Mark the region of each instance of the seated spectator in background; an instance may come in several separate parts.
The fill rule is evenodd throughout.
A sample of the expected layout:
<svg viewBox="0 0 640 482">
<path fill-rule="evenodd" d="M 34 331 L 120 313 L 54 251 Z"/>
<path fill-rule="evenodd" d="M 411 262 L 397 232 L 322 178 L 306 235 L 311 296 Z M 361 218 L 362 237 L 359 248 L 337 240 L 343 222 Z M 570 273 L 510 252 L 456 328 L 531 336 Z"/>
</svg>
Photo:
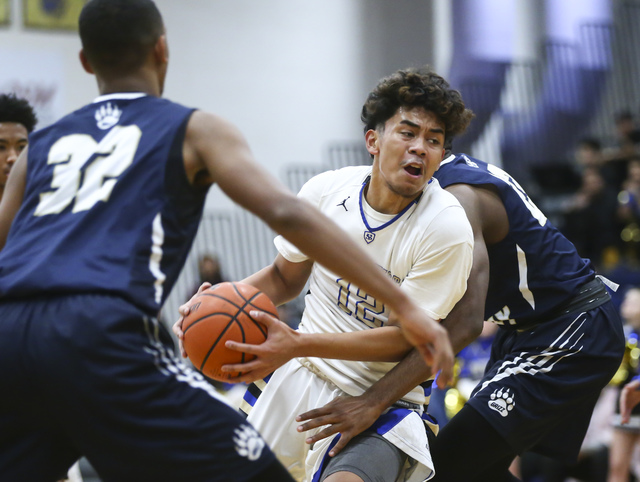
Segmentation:
<svg viewBox="0 0 640 482">
<path fill-rule="evenodd" d="M 602 147 L 601 143 L 598 139 L 590 137 L 586 137 L 580 140 L 575 150 L 575 158 L 578 168 L 581 172 L 585 169 L 591 167 L 600 168 L 604 163 L 604 158 L 602 154 Z"/>
<path fill-rule="evenodd" d="M 292 302 L 285 303 L 277 307 L 278 314 L 278 318 L 292 328 L 296 329 L 301 321 L 302 311 L 293 300 Z"/>
<path fill-rule="evenodd" d="M 583 172 L 581 186 L 577 193 L 571 198 L 565 210 L 564 233 L 575 246 L 582 257 L 589 258 L 598 269 L 608 268 L 617 262 L 617 251 L 620 227 L 616 217 L 617 205 L 616 191 L 608 186 L 599 170 L 594 167 L 587 167 Z"/>
<path fill-rule="evenodd" d="M 213 254 L 204 254 L 200 259 L 198 265 L 199 277 L 199 281 L 191 291 L 190 295 L 197 292 L 199 287 L 207 281 L 213 285 L 226 281 L 226 278 L 223 276 L 218 256 Z"/>
<path fill-rule="evenodd" d="M 636 156 L 629 160 L 626 178 L 621 185 L 621 190 L 618 195 L 618 202 L 617 215 L 623 226 L 621 234 L 622 240 L 626 243 L 629 248 L 627 253 L 635 262 L 640 256 L 640 230 L 639 226 L 640 222 L 640 157 Z"/>
<path fill-rule="evenodd" d="M 636 124 L 633 114 L 627 109 L 616 114 L 615 121 L 617 140 L 616 146 L 606 152 L 605 158 L 610 160 L 621 159 L 627 159 L 640 153 L 640 130 Z"/>
<path fill-rule="evenodd" d="M 603 154 L 602 144 L 597 138 L 591 137 L 586 137 L 581 139 L 576 147 L 574 154 L 576 169 L 581 176 L 585 169 L 592 168 L 599 169 L 606 183 L 617 191 L 620 187 L 627 173 L 626 162 L 609 161 Z"/>
<path fill-rule="evenodd" d="M 629 421 L 623 425 L 619 414 L 614 418 L 612 441 L 610 445 L 609 472 L 608 482 L 628 482 L 631 464 L 635 448 L 640 440 L 640 404 L 633 408 Z M 638 357 L 637 352 L 640 329 L 640 288 L 632 287 L 626 293 L 620 310 L 625 326 L 625 332 L 627 339 L 627 344 L 622 366 L 617 375 L 617 384 L 621 387 L 626 383 L 630 382 L 633 376 L 637 374 L 638 368 Z M 619 413 L 619 408 L 616 402 L 617 413 Z"/>
<path fill-rule="evenodd" d="M 11 168 L 24 148 L 28 145 L 28 136 L 34 129 L 37 123 L 37 118 L 32 107 L 27 100 L 16 97 L 14 94 L 2 94 L 0 97 L 0 199 L 4 192 L 5 184 Z"/>
</svg>

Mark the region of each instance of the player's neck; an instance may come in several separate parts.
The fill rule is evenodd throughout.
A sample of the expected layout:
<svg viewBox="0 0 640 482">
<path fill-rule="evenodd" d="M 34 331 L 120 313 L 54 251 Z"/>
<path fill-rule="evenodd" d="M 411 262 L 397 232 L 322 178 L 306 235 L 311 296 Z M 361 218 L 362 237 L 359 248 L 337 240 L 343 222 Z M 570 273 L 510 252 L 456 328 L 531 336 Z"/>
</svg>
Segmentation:
<svg viewBox="0 0 640 482">
<path fill-rule="evenodd" d="M 385 214 L 397 214 L 401 212 L 418 197 L 422 194 L 419 193 L 412 197 L 406 197 L 394 192 L 382 182 L 377 182 L 370 180 L 363 193 L 364 198 L 371 208 L 380 213 Z"/>
<path fill-rule="evenodd" d="M 157 80 L 143 75 L 133 74 L 131 75 L 118 76 L 117 78 L 107 78 L 101 77 L 97 78 L 99 91 L 101 95 L 126 92 L 140 92 L 157 97 L 161 97 L 161 88 Z"/>
</svg>

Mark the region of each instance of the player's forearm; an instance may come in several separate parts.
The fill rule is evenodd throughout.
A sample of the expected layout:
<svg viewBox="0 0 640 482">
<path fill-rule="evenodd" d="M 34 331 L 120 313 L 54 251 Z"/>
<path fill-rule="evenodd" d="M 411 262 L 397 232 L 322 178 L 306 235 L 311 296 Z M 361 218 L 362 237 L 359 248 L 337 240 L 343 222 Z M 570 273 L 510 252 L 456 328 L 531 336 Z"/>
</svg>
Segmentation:
<svg viewBox="0 0 640 482">
<path fill-rule="evenodd" d="M 429 379 L 432 375 L 431 370 L 425 363 L 422 357 L 418 351 L 414 349 L 407 354 L 405 358 L 384 376 L 368 389 L 362 396 L 366 398 L 371 405 L 377 407 L 380 413 L 403 397 L 421 383 Z"/>
<path fill-rule="evenodd" d="M 478 337 L 482 331 L 484 305 L 489 277 L 488 260 L 485 251 L 485 256 L 478 256 L 474 261 L 466 292 L 442 323 L 447 330 L 455 353 L 457 353 Z M 403 360 L 365 392 L 364 397 L 381 411 L 390 406 L 419 384 L 431 378 L 433 374 L 431 369 L 416 350 L 412 350 Z"/>
<path fill-rule="evenodd" d="M 275 306 L 279 306 L 287 302 L 296 297 L 299 292 L 296 292 L 286 285 L 281 277 L 274 270 L 271 264 L 241 281 L 257 288 L 269 297 Z"/>
<path fill-rule="evenodd" d="M 397 327 L 383 327 L 355 332 L 341 333 L 332 333 L 312 334 L 300 333 L 296 343 L 295 357 L 313 357 L 360 361 L 371 361 L 394 362 L 401 361 L 412 348 Z"/>
</svg>

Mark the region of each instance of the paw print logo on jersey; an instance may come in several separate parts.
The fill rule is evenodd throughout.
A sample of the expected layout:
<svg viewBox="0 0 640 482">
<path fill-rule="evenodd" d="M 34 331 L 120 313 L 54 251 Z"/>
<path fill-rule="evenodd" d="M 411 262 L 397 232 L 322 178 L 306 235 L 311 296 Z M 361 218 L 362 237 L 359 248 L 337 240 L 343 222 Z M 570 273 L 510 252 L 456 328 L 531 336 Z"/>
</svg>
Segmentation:
<svg viewBox="0 0 640 482">
<path fill-rule="evenodd" d="M 470 160 L 467 156 L 463 155 L 462 157 L 464 158 L 466 164 L 471 167 L 477 168 L 479 167 L 478 164 Z"/>
<path fill-rule="evenodd" d="M 507 389 L 500 388 L 495 390 L 491 395 L 489 400 L 488 405 L 492 410 L 496 411 L 503 417 L 507 417 L 510 412 L 515 407 L 514 395 Z"/>
<path fill-rule="evenodd" d="M 248 425 L 243 424 L 238 428 L 234 430 L 235 434 L 234 438 L 235 446 L 237 452 L 240 456 L 245 457 L 252 461 L 258 460 L 265 445 L 264 441 L 255 429 Z"/>
<path fill-rule="evenodd" d="M 122 112 L 117 106 L 112 106 L 111 103 L 107 103 L 98 108 L 95 113 L 95 118 L 97 122 L 98 127 L 103 130 L 109 129 L 118 123 Z"/>
</svg>

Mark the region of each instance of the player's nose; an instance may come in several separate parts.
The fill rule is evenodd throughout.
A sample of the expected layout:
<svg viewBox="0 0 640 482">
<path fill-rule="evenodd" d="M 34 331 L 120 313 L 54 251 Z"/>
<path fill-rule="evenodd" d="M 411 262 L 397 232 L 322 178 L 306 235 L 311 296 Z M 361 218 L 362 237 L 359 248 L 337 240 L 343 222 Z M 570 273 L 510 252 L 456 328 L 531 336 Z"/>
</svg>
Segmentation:
<svg viewBox="0 0 640 482">
<path fill-rule="evenodd" d="M 427 151 L 426 140 L 422 139 L 416 137 L 413 141 L 409 147 L 409 152 L 412 154 L 417 155 L 421 157 L 425 156 Z"/>
</svg>

